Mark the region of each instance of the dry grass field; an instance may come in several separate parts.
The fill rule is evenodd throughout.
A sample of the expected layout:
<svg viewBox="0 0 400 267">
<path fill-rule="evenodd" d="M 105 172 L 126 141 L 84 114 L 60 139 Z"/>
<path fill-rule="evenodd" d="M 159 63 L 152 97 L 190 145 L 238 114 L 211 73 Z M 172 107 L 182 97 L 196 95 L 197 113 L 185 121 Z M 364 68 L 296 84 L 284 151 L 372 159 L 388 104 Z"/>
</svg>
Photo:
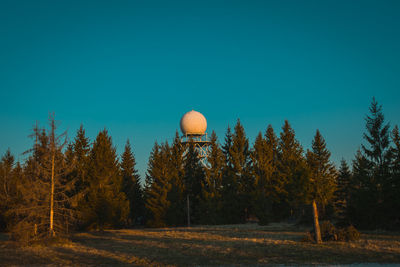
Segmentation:
<svg viewBox="0 0 400 267">
<path fill-rule="evenodd" d="M 268 226 L 246 225 L 216 226 L 209 226 L 186 228 L 142 229 L 109 230 L 102 232 L 87 232 L 74 234 L 69 242 L 47 246 L 18 247 L 3 234 L 0 238 L 0 265 L 8 266 L 13 265 L 113 265 L 154 266 L 224 266 L 241 265 L 245 266 L 282 265 L 315 265 L 365 263 L 400 263 L 400 234 L 371 233 L 362 235 L 361 240 L 356 242 L 327 242 L 321 245 L 301 242 L 304 230 L 281 224 Z"/>
</svg>

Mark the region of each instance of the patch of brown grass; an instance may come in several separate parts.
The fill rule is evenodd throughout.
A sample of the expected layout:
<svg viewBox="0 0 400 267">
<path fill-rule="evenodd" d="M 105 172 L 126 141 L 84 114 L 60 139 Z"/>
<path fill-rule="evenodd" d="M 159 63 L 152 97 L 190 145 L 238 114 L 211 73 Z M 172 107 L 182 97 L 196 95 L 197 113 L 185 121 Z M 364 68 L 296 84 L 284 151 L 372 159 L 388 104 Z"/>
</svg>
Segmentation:
<svg viewBox="0 0 400 267">
<path fill-rule="evenodd" d="M 14 243 L 0 237 L 0 265 L 34 265 L 46 264 L 69 265 L 124 265 L 147 266 L 230 265 L 234 264 L 251 265 L 286 264 L 323 264 L 374 263 L 400 263 L 400 234 L 381 234 L 373 233 L 363 234 L 360 241 L 347 243 L 343 242 L 326 242 L 321 245 L 301 242 L 304 230 L 296 228 L 290 225 L 272 224 L 268 226 L 247 225 L 201 226 L 189 228 L 137 229 L 111 230 L 103 232 L 96 232 L 76 233 L 71 237 L 71 241 L 64 244 L 53 244 L 48 246 L 16 247 Z"/>
</svg>

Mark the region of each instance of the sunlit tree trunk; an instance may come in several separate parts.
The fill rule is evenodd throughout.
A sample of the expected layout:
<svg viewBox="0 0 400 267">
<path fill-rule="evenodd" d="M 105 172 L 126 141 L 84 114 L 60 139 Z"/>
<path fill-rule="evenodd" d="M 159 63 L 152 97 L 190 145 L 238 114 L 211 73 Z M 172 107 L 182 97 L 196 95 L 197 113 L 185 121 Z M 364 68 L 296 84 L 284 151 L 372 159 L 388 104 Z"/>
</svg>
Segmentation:
<svg viewBox="0 0 400 267">
<path fill-rule="evenodd" d="M 317 205 L 315 200 L 313 200 L 312 203 L 313 213 L 314 223 L 315 239 L 316 243 L 322 243 L 320 228 L 319 224 L 318 215 Z"/>
<path fill-rule="evenodd" d="M 54 186 L 54 174 L 55 160 L 55 156 L 53 153 L 52 157 L 51 182 L 51 186 L 50 205 L 50 227 L 49 231 L 50 237 L 51 237 L 55 236 L 54 229 Z"/>
</svg>

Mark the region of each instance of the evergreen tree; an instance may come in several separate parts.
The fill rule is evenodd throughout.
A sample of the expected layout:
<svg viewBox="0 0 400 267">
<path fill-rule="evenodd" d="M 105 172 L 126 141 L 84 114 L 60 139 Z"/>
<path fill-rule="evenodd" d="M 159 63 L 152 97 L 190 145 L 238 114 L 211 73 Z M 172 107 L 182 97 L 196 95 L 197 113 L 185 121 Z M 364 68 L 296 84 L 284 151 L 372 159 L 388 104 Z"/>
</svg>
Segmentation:
<svg viewBox="0 0 400 267">
<path fill-rule="evenodd" d="M 185 156 L 184 168 L 185 172 L 184 181 L 186 188 L 187 200 L 188 210 L 189 214 L 187 214 L 188 218 L 188 226 L 192 222 L 200 222 L 202 215 L 199 209 L 199 203 L 201 195 L 202 188 L 202 184 L 204 184 L 204 173 L 199 158 L 199 156 L 195 148 L 195 144 L 193 142 L 189 141 L 186 155 Z"/>
<path fill-rule="evenodd" d="M 336 203 L 336 208 L 337 216 L 340 221 L 345 221 L 346 219 L 347 204 L 348 204 L 350 192 L 351 172 L 347 163 L 343 158 L 341 162 L 337 179 L 337 189 L 335 193 Z"/>
<path fill-rule="evenodd" d="M 5 153 L 0 162 L 0 231 L 5 230 L 7 225 L 6 211 L 10 209 L 16 197 L 18 178 L 16 175 L 16 171 L 14 167 L 15 163 L 14 157 L 11 153 L 9 148 Z"/>
<path fill-rule="evenodd" d="M 168 178 L 171 184 L 171 189 L 168 193 L 168 200 L 170 201 L 170 205 L 167 213 L 166 224 L 175 226 L 184 225 L 186 221 L 186 204 L 186 191 L 184 179 L 185 172 L 184 165 L 184 156 L 185 146 L 181 142 L 178 132 L 176 132 L 175 137 L 171 146 L 168 152 L 169 154 L 167 163 L 168 173 Z"/>
<path fill-rule="evenodd" d="M 217 224 L 222 222 L 221 215 L 220 217 L 222 206 L 222 185 L 223 171 L 225 167 L 224 156 L 222 151 L 218 144 L 216 133 L 213 131 L 210 138 L 210 152 L 207 160 L 209 164 L 209 168 L 205 168 L 205 179 L 202 185 L 202 195 L 200 204 L 200 208 L 202 216 L 200 218 L 200 223 L 205 224 Z"/>
<path fill-rule="evenodd" d="M 388 194 L 387 199 L 389 203 L 388 207 L 389 219 L 391 223 L 391 228 L 400 229 L 400 216 L 398 212 L 400 209 L 400 138 L 399 129 L 397 125 L 393 128 L 391 138 L 394 145 L 391 152 L 392 159 L 391 166 L 391 183 L 392 187 Z"/>
<path fill-rule="evenodd" d="M 376 220 L 375 215 L 372 211 L 376 209 L 376 204 L 375 200 L 376 194 L 371 189 L 374 183 L 372 173 L 371 171 L 372 167 L 370 161 L 364 156 L 360 150 L 358 150 L 355 157 L 353 161 L 353 165 L 352 178 L 350 184 L 350 196 L 347 211 L 351 223 L 355 224 L 358 227 L 365 228 L 369 228 L 373 225 L 376 225 Z"/>
<path fill-rule="evenodd" d="M 233 135 L 229 126 L 228 127 L 225 136 L 225 142 L 222 148 L 225 163 L 224 165 L 222 179 L 222 213 L 221 215 L 222 223 L 236 223 L 240 222 L 242 214 L 240 208 L 241 204 L 238 198 L 238 192 L 239 188 L 236 175 L 234 171 L 233 162 L 231 152 L 233 141 Z"/>
<path fill-rule="evenodd" d="M 362 161 L 367 161 L 367 169 L 360 172 L 356 168 L 354 176 L 361 188 L 360 191 L 354 191 L 354 197 L 359 201 L 358 205 L 365 205 L 371 202 L 367 210 L 358 206 L 353 208 L 359 213 L 363 210 L 364 214 L 359 214 L 358 218 L 354 218 L 361 227 L 386 227 L 388 223 L 388 217 L 391 213 L 390 197 L 393 187 L 391 179 L 390 168 L 392 155 L 392 150 L 390 147 L 389 124 L 385 124 L 385 121 L 381 106 L 377 102 L 374 97 L 369 110 L 371 114 L 366 117 L 366 128 L 367 132 L 363 136 L 366 141 L 362 146 Z M 363 222 L 360 218 L 364 218 Z M 364 172 L 366 173 L 363 178 Z M 356 158 L 356 161 L 360 160 Z M 360 165 L 362 162 L 358 162 Z"/>
<path fill-rule="evenodd" d="M 250 153 L 248 140 L 246 137 L 244 129 L 239 120 L 238 119 L 233 136 L 232 136 L 229 126 L 226 134 L 225 143 L 223 149 L 226 160 L 226 168 L 224 172 L 223 186 L 224 188 L 224 205 L 223 209 L 225 214 L 224 217 L 229 223 L 233 223 L 244 222 L 248 217 L 250 212 L 252 212 L 251 201 L 251 193 L 253 190 L 254 181 L 250 173 Z"/>
<path fill-rule="evenodd" d="M 90 186 L 86 201 L 83 206 L 83 213 L 85 225 L 90 228 L 97 228 L 102 229 L 106 227 L 114 227 L 126 224 L 129 213 L 129 203 L 124 192 L 122 190 L 122 178 L 119 174 L 119 167 L 115 148 L 113 147 L 111 138 L 108 134 L 107 130 L 103 129 L 97 136 L 90 154 L 90 158 L 88 175 L 88 179 Z"/>
<path fill-rule="evenodd" d="M 252 171 L 255 178 L 255 188 L 253 194 L 253 203 L 256 215 L 260 221 L 261 224 L 267 224 L 273 219 L 272 212 L 272 204 L 280 201 L 279 197 L 284 189 L 283 186 L 278 176 L 277 167 L 277 138 L 271 125 L 269 125 L 265 134 L 265 140 L 260 132 L 256 138 L 251 154 L 252 164 Z"/>
<path fill-rule="evenodd" d="M 172 187 L 171 183 L 169 179 L 168 168 L 169 145 L 166 143 L 159 146 L 156 141 L 149 159 L 146 180 L 146 192 L 145 190 L 146 201 L 145 205 L 148 211 L 147 225 L 151 227 L 163 227 L 167 226 L 167 214 L 171 203 L 168 199 L 168 194 Z"/>
<path fill-rule="evenodd" d="M 86 137 L 85 132 L 82 124 L 80 127 L 77 132 L 76 136 L 72 145 L 73 151 L 72 149 L 72 154 L 74 158 L 75 165 L 74 172 L 75 177 L 76 175 L 77 182 L 76 187 L 77 193 L 80 193 L 85 196 L 88 192 L 89 186 L 88 173 L 90 157 L 89 158 L 90 148 L 90 143 L 89 138 Z"/>
<path fill-rule="evenodd" d="M 125 194 L 129 202 L 130 209 L 128 218 L 128 224 L 131 225 L 135 223 L 140 221 L 140 219 L 143 215 L 144 206 L 142 189 L 140 185 L 140 179 L 136 169 L 135 170 L 136 162 L 134 156 L 131 150 L 131 146 L 129 140 L 127 140 L 124 151 L 122 155 L 121 167 L 122 183 L 122 190 Z"/>
<path fill-rule="evenodd" d="M 295 132 L 287 120 L 285 120 L 278 144 L 278 168 L 280 181 L 284 184 L 284 190 L 281 191 L 279 203 L 275 205 L 273 210 L 276 217 L 276 219 L 283 219 L 294 215 L 294 212 L 300 209 L 305 204 L 307 199 L 308 181 L 307 167 L 303 155 L 303 149 L 299 142 L 295 138 Z"/>
<path fill-rule="evenodd" d="M 312 151 L 307 151 L 307 161 L 310 171 L 310 186 L 309 191 L 313 209 L 315 234 L 317 243 L 322 242 L 318 219 L 317 203 L 325 205 L 334 197 L 334 193 L 336 189 L 336 180 L 337 174 L 334 165 L 330 161 L 330 153 L 326 147 L 326 142 L 318 130 L 317 129 L 312 145 Z"/>
</svg>

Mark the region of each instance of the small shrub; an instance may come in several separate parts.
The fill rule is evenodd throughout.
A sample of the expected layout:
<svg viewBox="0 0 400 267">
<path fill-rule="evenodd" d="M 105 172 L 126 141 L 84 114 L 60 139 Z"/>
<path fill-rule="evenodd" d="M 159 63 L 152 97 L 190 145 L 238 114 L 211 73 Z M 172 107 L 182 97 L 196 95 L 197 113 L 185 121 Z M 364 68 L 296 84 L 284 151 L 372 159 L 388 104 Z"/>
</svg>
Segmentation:
<svg viewBox="0 0 400 267">
<path fill-rule="evenodd" d="M 310 233 L 310 232 L 306 232 L 302 239 L 301 238 L 301 242 L 310 242 L 310 243 L 315 241 L 314 237 L 315 236 Z"/>
<path fill-rule="evenodd" d="M 342 228 L 336 228 L 331 222 L 327 221 L 323 221 L 320 225 L 321 237 L 323 241 L 355 241 L 359 240 L 360 236 L 360 234 L 357 229 L 353 226 L 352 225 Z M 315 242 L 315 233 L 313 229 L 312 231 L 308 232 L 306 232 L 304 237 L 303 237 L 301 241 L 306 242 Z"/>
<path fill-rule="evenodd" d="M 320 226 L 321 233 L 321 237 L 323 241 L 336 241 L 338 236 L 337 230 L 336 229 L 333 224 L 329 221 L 323 221 Z"/>
<path fill-rule="evenodd" d="M 350 225 L 349 227 L 343 228 L 338 231 L 338 241 L 356 241 L 360 239 L 360 234 L 359 232 L 354 226 Z"/>
</svg>

